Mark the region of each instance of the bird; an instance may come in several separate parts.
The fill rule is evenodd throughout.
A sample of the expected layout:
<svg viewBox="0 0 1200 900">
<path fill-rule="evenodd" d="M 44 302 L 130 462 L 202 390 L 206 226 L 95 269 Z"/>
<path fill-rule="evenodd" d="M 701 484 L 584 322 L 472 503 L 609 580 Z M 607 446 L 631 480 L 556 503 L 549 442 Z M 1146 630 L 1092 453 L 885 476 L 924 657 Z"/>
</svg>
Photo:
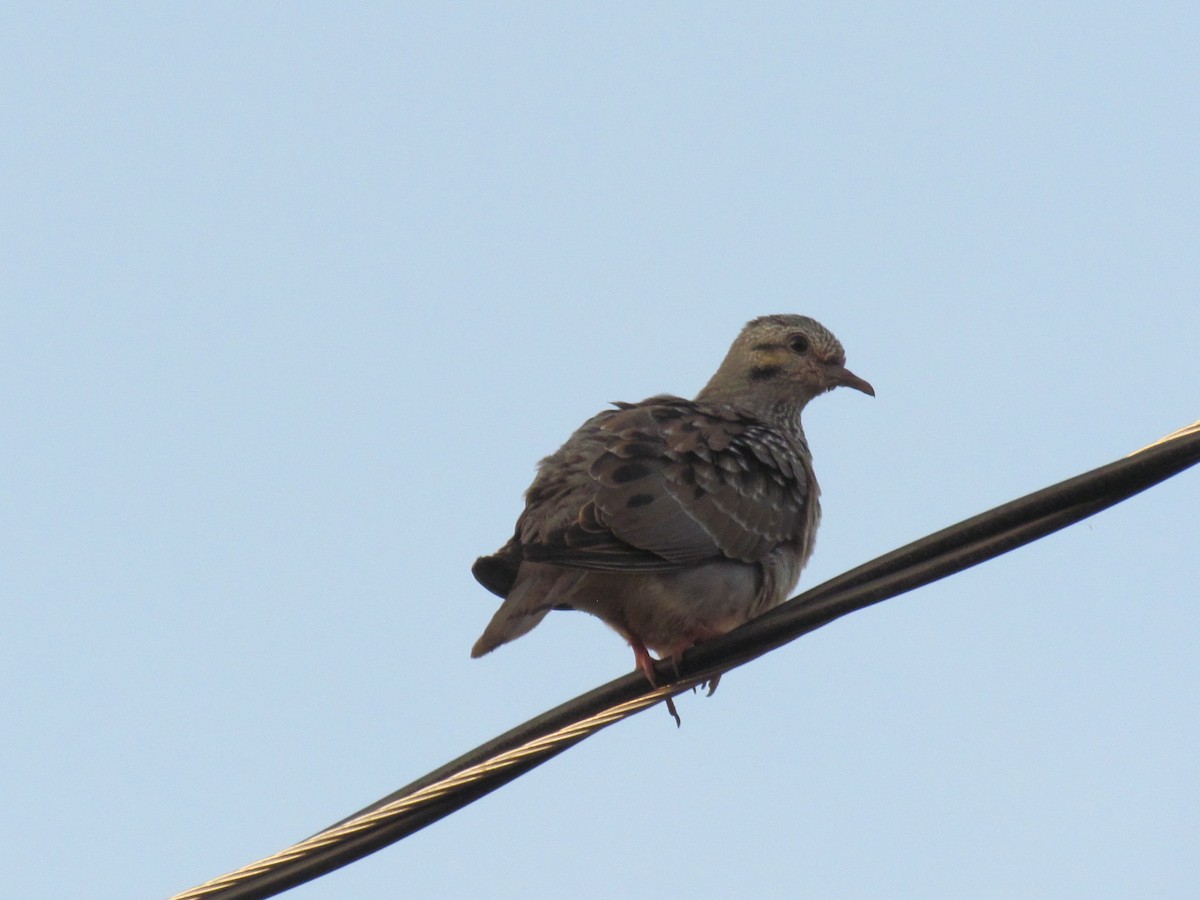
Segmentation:
<svg viewBox="0 0 1200 900">
<path fill-rule="evenodd" d="M 471 569 L 476 581 L 503 600 L 470 653 L 475 659 L 529 632 L 552 610 L 577 610 L 593 614 L 617 632 L 632 647 L 637 668 L 656 686 L 653 652 L 677 667 L 685 650 L 723 634 L 786 600 L 811 554 L 820 517 L 819 490 L 800 414 L 813 398 L 841 386 L 875 396 L 873 385 L 848 370 L 843 346 L 829 330 L 807 315 L 777 314 L 754 318 L 740 331 L 714 375 L 692 401 L 663 393 L 635 403 L 619 402 L 587 420 L 557 451 L 541 460 L 511 538 L 497 552 L 477 558 Z"/>
</svg>

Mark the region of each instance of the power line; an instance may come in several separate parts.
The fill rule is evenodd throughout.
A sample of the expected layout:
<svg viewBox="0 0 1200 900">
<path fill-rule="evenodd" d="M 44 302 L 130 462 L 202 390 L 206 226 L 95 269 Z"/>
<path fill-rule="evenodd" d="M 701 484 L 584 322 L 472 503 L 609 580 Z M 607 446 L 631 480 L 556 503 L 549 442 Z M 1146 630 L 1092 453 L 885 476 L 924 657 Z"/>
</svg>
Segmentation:
<svg viewBox="0 0 1200 900">
<path fill-rule="evenodd" d="M 662 662 L 656 670 L 661 687 L 652 690 L 641 673 L 631 673 L 569 701 L 497 737 L 319 833 L 278 853 L 177 895 L 170 900 L 250 900 L 269 897 L 370 854 L 471 803 L 604 728 L 768 652 L 845 615 L 958 572 L 1058 530 L 1124 500 L 1200 462 L 1200 425 L 1198 421 L 1127 457 L 1010 502 L 888 553 L 807 591 L 728 634 L 686 652 L 677 675 L 671 665 Z"/>
</svg>

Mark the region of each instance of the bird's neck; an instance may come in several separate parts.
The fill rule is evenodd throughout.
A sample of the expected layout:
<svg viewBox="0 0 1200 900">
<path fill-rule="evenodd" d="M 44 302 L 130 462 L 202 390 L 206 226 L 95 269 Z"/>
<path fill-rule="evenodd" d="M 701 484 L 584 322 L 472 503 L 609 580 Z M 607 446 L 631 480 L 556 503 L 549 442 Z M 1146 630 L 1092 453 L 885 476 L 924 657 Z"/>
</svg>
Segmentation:
<svg viewBox="0 0 1200 900">
<path fill-rule="evenodd" d="M 804 443 L 804 435 L 801 423 L 801 412 L 811 398 L 791 392 L 764 391 L 761 385 L 732 385 L 727 382 L 722 383 L 714 379 L 699 392 L 695 399 L 700 403 L 731 407 L 739 412 L 772 426 Z"/>
</svg>

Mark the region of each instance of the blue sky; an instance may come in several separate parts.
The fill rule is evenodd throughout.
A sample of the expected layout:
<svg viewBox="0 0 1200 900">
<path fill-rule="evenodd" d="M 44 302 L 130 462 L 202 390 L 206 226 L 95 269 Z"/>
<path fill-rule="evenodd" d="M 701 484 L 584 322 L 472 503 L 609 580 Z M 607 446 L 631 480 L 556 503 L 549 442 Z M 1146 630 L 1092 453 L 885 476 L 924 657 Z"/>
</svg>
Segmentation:
<svg viewBox="0 0 1200 900">
<path fill-rule="evenodd" d="M 988 507 L 1121 456 L 1200 416 L 1200 121 L 1194 4 L 701 4 L 11 5 L 4 11 L 0 347 L 0 591 L 6 616 L 1 688 L 5 880 L 14 897 L 163 897 L 291 844 L 518 722 L 633 668 L 629 648 L 592 618 L 563 612 L 481 661 L 467 656 L 496 603 L 469 575 L 471 560 L 506 540 L 536 462 L 608 401 L 699 390 L 746 319 L 776 311 L 812 315 L 836 332 L 878 398 L 837 391 L 805 412 L 826 514 L 802 587 Z M 1198 474 L 1193 472 L 1010 556 L 843 620 L 727 676 L 714 698 L 681 697 L 682 730 L 658 709 L 610 729 L 482 801 L 379 854 L 289 893 L 294 898 L 453 896 L 1185 897 L 1200 879 Z"/>
</svg>

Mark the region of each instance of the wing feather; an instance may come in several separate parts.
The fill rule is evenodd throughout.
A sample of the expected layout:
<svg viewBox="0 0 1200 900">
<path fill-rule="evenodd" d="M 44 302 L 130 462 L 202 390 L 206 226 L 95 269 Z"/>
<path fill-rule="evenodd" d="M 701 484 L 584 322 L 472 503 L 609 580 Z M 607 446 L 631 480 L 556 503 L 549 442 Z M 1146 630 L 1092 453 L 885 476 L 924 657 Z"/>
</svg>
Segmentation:
<svg viewBox="0 0 1200 900">
<path fill-rule="evenodd" d="M 802 541 L 817 502 L 817 488 L 803 443 L 727 407 L 712 407 L 674 397 L 656 397 L 638 404 L 623 404 L 588 421 L 558 452 L 543 461 L 512 540 L 501 552 L 506 575 L 518 558 L 576 568 L 615 572 L 671 571 L 722 558 L 752 563 L 762 561 L 779 545 Z"/>
</svg>

